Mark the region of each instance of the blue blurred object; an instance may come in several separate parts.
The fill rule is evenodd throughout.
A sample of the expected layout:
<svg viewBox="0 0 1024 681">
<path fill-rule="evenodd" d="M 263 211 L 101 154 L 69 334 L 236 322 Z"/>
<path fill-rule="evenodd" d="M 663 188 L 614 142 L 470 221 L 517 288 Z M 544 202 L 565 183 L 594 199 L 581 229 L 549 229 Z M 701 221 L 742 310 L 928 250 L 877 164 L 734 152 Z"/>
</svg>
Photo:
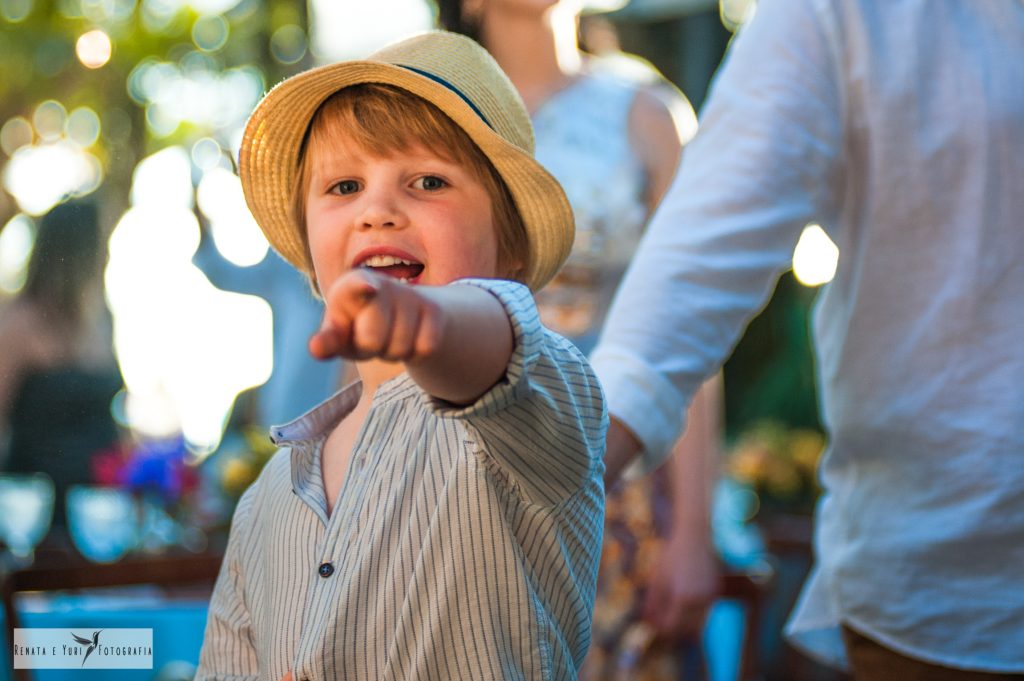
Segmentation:
<svg viewBox="0 0 1024 681">
<path fill-rule="evenodd" d="M 149 587 L 119 589 L 119 595 L 57 595 L 33 596 L 20 608 L 21 616 L 20 626 L 27 628 L 53 628 L 83 630 L 119 628 L 153 628 L 153 670 L 102 670 L 80 669 L 33 671 L 33 681 L 176 681 L 182 677 L 181 672 L 197 664 L 205 628 L 208 604 L 204 599 L 169 601 Z M 10 652 L 5 645 L 0 653 L 0 681 L 9 681 L 12 677 Z"/>
<path fill-rule="evenodd" d="M 0 539 L 15 560 L 30 562 L 35 548 L 49 530 L 53 513 L 55 498 L 55 490 L 53 481 L 48 475 L 41 473 L 22 475 L 0 475 Z"/>
<path fill-rule="evenodd" d="M 106 563 L 116 561 L 136 546 L 139 540 L 139 510 L 135 499 L 130 491 L 118 488 L 85 486 L 72 486 L 67 493 L 67 518 L 69 532 L 74 545 L 82 555 L 93 562 Z"/>
</svg>

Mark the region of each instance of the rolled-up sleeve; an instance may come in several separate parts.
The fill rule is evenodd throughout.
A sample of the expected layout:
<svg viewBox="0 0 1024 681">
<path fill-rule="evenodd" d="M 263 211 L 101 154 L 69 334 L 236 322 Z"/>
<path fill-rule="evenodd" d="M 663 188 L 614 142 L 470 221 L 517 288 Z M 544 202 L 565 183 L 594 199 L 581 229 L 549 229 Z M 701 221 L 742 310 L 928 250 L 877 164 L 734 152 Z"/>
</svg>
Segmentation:
<svg viewBox="0 0 1024 681">
<path fill-rule="evenodd" d="M 748 322 L 765 303 L 779 274 L 791 265 L 793 250 L 803 228 L 814 220 L 833 230 L 841 186 L 844 118 L 837 49 L 829 22 L 823 19 L 817 0 L 781 0 L 761 3 L 751 23 L 738 36 L 712 87 L 696 138 L 688 146 L 671 189 L 656 212 L 612 306 L 592 362 L 606 392 L 611 414 L 624 422 L 643 442 L 642 468 L 650 470 L 664 460 L 683 425 L 684 409 L 707 376 L 713 373 L 727 357 Z"/>
<path fill-rule="evenodd" d="M 517 487 L 534 501 L 549 504 L 557 503 L 602 472 L 607 416 L 602 390 L 586 359 L 570 342 L 541 325 L 532 295 L 527 287 L 511 281 L 480 279 L 463 279 L 455 284 L 477 286 L 488 291 L 498 299 L 508 315 L 514 334 L 514 347 L 504 378 L 469 406 L 458 406 L 426 396 L 427 403 L 437 416 L 463 420 L 480 435 L 479 441 L 490 456 L 516 481 Z"/>
</svg>

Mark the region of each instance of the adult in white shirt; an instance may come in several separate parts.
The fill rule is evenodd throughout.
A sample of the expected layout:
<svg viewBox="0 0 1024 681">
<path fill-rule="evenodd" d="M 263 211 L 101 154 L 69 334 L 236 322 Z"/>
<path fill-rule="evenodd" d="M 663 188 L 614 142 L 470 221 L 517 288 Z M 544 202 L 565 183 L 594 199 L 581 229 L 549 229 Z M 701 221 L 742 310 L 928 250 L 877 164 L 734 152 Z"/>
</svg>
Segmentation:
<svg viewBox="0 0 1024 681">
<path fill-rule="evenodd" d="M 1018 0 L 763 0 L 717 76 L 700 128 L 617 296 L 593 360 L 617 422 L 609 436 L 608 466 L 613 477 L 636 452 L 648 467 L 661 459 L 677 431 L 684 406 L 704 379 L 724 360 L 749 318 L 762 306 L 805 224 L 819 222 L 840 248 L 839 270 L 817 300 L 814 322 L 821 407 L 831 440 L 820 471 L 825 491 L 816 515 L 816 565 L 787 629 L 794 642 L 828 663 L 852 667 L 858 678 L 989 679 L 1024 673 L 1024 2 Z"/>
</svg>

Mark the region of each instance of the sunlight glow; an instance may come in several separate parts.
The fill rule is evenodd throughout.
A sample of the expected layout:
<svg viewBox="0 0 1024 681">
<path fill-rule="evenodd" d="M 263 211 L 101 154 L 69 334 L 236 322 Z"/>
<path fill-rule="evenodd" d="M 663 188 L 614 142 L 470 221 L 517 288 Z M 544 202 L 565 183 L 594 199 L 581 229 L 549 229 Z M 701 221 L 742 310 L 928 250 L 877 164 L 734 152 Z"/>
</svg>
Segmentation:
<svg viewBox="0 0 1024 681">
<path fill-rule="evenodd" d="M 66 139 L 55 143 L 20 147 L 4 168 L 3 186 L 13 196 L 22 211 L 31 215 L 42 215 L 68 195 L 83 195 L 94 191 L 102 180 L 102 169 L 96 157 L 84 151 L 76 144 Z"/>
<path fill-rule="evenodd" d="M 272 367 L 272 320 L 269 306 L 258 298 L 219 291 L 190 262 L 199 242 L 199 223 L 192 209 L 191 159 L 182 147 L 169 147 L 143 160 L 136 169 L 132 190 L 133 207 L 122 217 L 111 238 L 106 280 L 108 299 L 115 320 L 115 347 L 128 390 L 127 411 L 130 425 L 143 435 L 158 437 L 182 432 L 192 448 L 208 451 L 217 445 L 234 400 L 240 391 L 267 381 Z M 231 198 L 215 203 L 222 211 L 230 211 Z"/>
<path fill-rule="evenodd" d="M 199 206 L 205 216 L 210 220 L 213 237 L 218 250 L 229 260 L 239 266 L 250 266 L 259 263 L 267 254 L 269 244 L 251 214 L 245 202 L 240 179 L 226 168 L 215 167 L 205 173 L 198 187 L 197 198 Z"/>
<path fill-rule="evenodd" d="M 804 230 L 795 248 L 793 258 L 793 266 L 794 274 L 798 281 L 806 286 L 812 287 L 822 285 L 832 280 L 837 268 L 839 256 L 839 249 L 819 225 L 809 224 Z"/>
<path fill-rule="evenodd" d="M 178 4 L 187 4 L 193 8 L 197 13 L 204 15 L 214 15 L 221 14 L 230 10 L 239 4 L 240 0 L 190 0 L 186 3 L 183 2 Z"/>
<path fill-rule="evenodd" d="M 97 69 L 102 67 L 110 60 L 112 53 L 112 44 L 108 35 L 101 30 L 95 29 L 80 36 L 76 44 L 76 53 L 80 62 L 89 69 Z"/>
<path fill-rule="evenodd" d="M 221 71 L 214 70 L 209 64 L 209 58 L 196 51 L 181 61 L 189 63 L 182 65 L 150 59 L 139 63 L 128 77 L 128 91 L 133 100 L 146 107 L 146 120 L 151 132 L 158 137 L 165 137 L 173 133 L 181 123 L 190 123 L 220 130 L 229 130 L 235 127 L 241 127 L 262 95 L 264 87 L 261 72 L 250 65 Z"/>
<path fill-rule="evenodd" d="M 181 146 L 171 146 L 163 149 L 139 162 L 134 171 L 131 198 L 132 204 L 138 206 L 163 206 L 190 209 L 193 205 L 193 190 L 191 178 L 191 164 L 188 152 Z"/>
<path fill-rule="evenodd" d="M 343 59 L 361 58 L 381 47 L 411 34 L 430 29 L 433 23 L 433 14 L 430 4 L 424 0 L 377 0 L 372 3 L 362 3 L 356 12 L 350 3 L 333 0 L 313 0 L 311 4 L 313 34 L 311 48 L 320 64 Z"/>
</svg>

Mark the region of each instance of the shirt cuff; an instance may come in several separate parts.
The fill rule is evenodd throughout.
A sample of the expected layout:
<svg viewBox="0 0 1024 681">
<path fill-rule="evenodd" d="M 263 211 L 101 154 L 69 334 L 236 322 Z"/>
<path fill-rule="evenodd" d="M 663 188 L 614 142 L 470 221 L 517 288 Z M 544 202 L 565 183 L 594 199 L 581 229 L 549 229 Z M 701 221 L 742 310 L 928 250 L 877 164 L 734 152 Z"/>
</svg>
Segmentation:
<svg viewBox="0 0 1024 681">
<path fill-rule="evenodd" d="M 473 403 L 465 406 L 457 405 L 424 394 L 428 407 L 439 416 L 451 418 L 469 418 L 489 416 L 517 401 L 525 398 L 530 390 L 528 381 L 523 379 L 538 359 L 543 339 L 543 330 L 532 294 L 526 286 L 517 282 L 507 280 L 467 278 L 455 281 L 450 285 L 467 285 L 481 288 L 494 295 L 504 309 L 512 326 L 514 337 L 514 346 L 504 377 Z"/>
<path fill-rule="evenodd" d="M 626 472 L 625 477 L 634 477 L 652 471 L 666 460 L 674 443 L 685 424 L 685 407 L 688 400 L 667 380 L 634 355 L 621 349 L 598 346 L 591 358 L 591 364 L 604 388 L 609 414 L 623 422 L 641 442 L 642 449 Z"/>
</svg>

